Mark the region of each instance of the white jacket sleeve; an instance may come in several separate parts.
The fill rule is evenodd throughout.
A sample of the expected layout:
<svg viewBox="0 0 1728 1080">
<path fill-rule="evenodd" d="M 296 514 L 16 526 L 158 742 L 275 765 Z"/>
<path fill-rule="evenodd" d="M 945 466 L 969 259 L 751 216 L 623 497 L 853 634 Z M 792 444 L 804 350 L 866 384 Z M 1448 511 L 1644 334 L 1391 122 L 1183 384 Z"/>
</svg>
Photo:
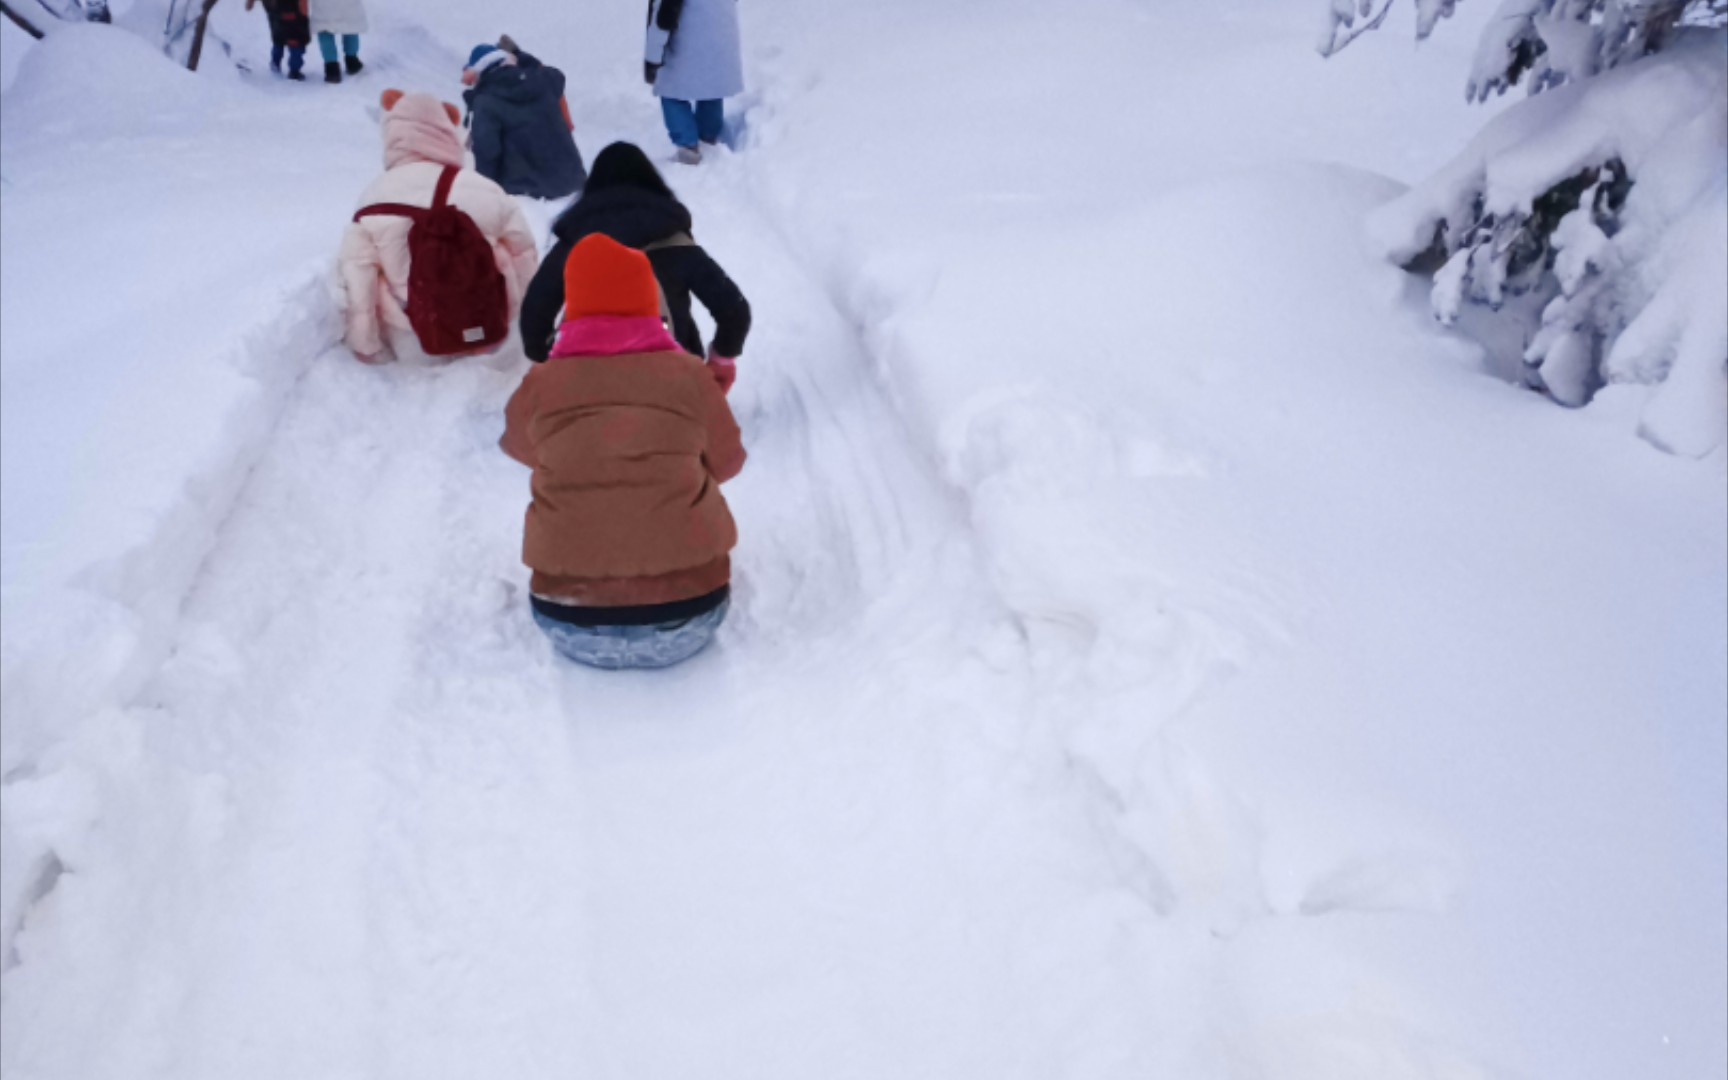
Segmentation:
<svg viewBox="0 0 1728 1080">
<path fill-rule="evenodd" d="M 512 324 L 520 311 L 522 298 L 539 265 L 538 246 L 520 207 L 512 198 L 509 202 L 507 219 L 499 241 L 501 251 L 500 266 L 506 276 Z"/>
<path fill-rule="evenodd" d="M 338 272 L 345 303 L 346 343 L 358 356 L 373 357 L 381 353 L 384 347 L 378 313 L 380 264 L 379 253 L 371 235 L 360 222 L 351 222 L 344 234 L 338 259 Z"/>
</svg>

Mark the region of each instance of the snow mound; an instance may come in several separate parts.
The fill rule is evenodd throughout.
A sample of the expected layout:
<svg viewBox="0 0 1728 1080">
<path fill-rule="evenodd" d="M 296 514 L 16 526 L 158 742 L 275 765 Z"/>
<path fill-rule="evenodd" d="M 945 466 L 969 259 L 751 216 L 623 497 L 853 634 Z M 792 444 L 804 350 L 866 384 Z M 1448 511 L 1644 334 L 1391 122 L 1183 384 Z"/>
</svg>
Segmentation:
<svg viewBox="0 0 1728 1080">
<path fill-rule="evenodd" d="M 137 35 L 115 26 L 89 23 L 65 23 L 22 55 L 15 80 L 0 100 L 8 136 L 19 131 L 46 138 L 63 138 L 69 135 L 132 134 L 171 125 L 210 108 L 217 96 L 214 88 L 193 73 L 177 65 Z M 92 82 L 92 72 L 101 72 L 98 84 Z M 101 87 L 112 87 L 115 93 L 103 93 Z"/>
<path fill-rule="evenodd" d="M 91 731 L 132 699 L 171 646 L 168 630 L 306 363 L 338 335 L 338 316 L 321 279 L 355 193 L 374 170 L 376 130 L 357 101 L 343 98 L 317 128 L 296 125 L 304 100 L 247 91 L 186 72 L 124 28 L 68 23 L 29 50 L 3 102 L 4 198 L 0 205 L 0 512 L 0 782 L 3 786 L 5 858 L 0 864 L 0 946 L 8 946 L 31 896 L 51 882 L 89 816 L 77 798 L 38 796 L 79 786 Z M 260 213 L 290 197 L 305 200 L 293 215 Z M 348 156 L 328 153 L 331 138 L 356 145 Z M 320 161 L 316 172 L 296 173 L 297 161 Z"/>
</svg>

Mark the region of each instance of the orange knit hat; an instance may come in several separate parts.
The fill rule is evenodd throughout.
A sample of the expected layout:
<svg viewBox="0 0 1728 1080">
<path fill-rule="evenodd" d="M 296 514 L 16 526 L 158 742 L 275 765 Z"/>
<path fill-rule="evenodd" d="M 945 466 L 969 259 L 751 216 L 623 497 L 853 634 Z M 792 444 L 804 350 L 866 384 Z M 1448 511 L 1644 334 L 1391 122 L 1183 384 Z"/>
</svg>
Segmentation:
<svg viewBox="0 0 1728 1080">
<path fill-rule="evenodd" d="M 648 256 L 597 232 L 584 238 L 576 244 L 565 265 L 565 322 L 589 316 L 660 317 L 660 291 Z"/>
</svg>

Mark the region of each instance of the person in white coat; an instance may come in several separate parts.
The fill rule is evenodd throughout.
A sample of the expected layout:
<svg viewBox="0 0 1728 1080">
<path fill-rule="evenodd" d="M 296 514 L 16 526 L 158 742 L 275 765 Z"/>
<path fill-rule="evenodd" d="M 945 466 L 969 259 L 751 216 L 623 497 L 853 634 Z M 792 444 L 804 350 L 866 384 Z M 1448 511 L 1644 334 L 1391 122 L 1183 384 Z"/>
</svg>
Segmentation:
<svg viewBox="0 0 1728 1080">
<path fill-rule="evenodd" d="M 489 243 L 506 286 L 509 325 L 516 323 L 524 291 L 538 268 L 538 247 L 519 204 L 497 184 L 465 165 L 459 109 L 427 94 L 389 90 L 382 96 L 385 172 L 368 187 L 358 202 L 361 209 L 387 203 L 426 208 L 433 203 L 441 175 L 448 168 L 459 169 L 449 193 L 449 202 L 467 214 Z M 345 342 L 360 360 L 370 363 L 423 353 L 407 312 L 411 257 L 408 234 L 414 222 L 403 215 L 365 216 L 348 224 L 338 257 L 337 284 L 345 314 Z"/>
<path fill-rule="evenodd" d="M 308 0 L 308 16 L 325 64 L 325 82 L 341 83 L 344 69 L 349 76 L 358 74 L 364 66 L 359 57 L 360 37 L 369 27 L 363 0 Z M 341 56 L 338 55 L 338 37 L 341 45 Z"/>
<path fill-rule="evenodd" d="M 744 90 L 737 0 L 650 0 L 645 55 L 645 78 L 660 99 L 667 129 L 681 162 L 692 165 L 701 161 L 701 146 L 718 144 L 724 124 L 724 99 Z"/>
</svg>

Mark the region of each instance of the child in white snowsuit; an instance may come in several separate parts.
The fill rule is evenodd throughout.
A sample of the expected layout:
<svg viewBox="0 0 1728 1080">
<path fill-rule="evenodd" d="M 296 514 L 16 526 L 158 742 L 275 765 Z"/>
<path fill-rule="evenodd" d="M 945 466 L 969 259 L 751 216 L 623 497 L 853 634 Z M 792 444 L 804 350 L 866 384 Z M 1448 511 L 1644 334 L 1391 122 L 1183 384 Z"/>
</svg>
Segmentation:
<svg viewBox="0 0 1728 1080">
<path fill-rule="evenodd" d="M 497 269 L 503 277 L 507 304 L 506 325 L 516 320 L 524 290 L 538 268 L 538 249 L 519 204 L 494 182 L 465 166 L 459 126 L 460 110 L 429 95 L 389 90 L 382 97 L 385 172 L 369 186 L 358 201 L 361 208 L 390 204 L 422 208 L 432 206 L 444 172 L 455 172 L 448 200 L 470 218 L 490 247 Z M 337 279 L 346 321 L 345 341 L 358 359 L 367 362 L 421 355 L 420 341 L 409 317 L 409 282 L 412 272 L 411 217 L 392 214 L 357 218 L 345 230 L 338 260 Z"/>
</svg>

